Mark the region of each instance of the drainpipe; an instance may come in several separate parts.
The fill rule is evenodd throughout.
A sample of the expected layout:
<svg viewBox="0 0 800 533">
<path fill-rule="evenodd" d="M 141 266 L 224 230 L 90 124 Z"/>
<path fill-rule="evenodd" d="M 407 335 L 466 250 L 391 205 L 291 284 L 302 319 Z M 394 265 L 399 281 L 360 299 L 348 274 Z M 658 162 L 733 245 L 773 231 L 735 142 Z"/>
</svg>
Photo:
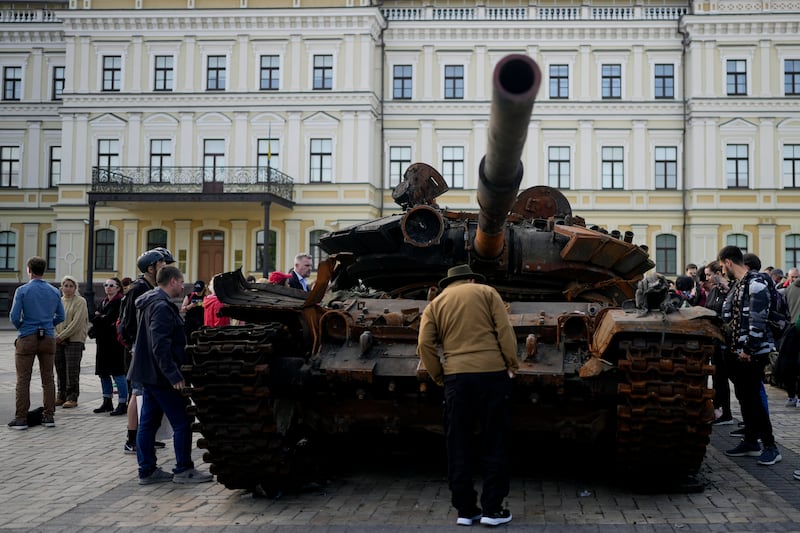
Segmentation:
<svg viewBox="0 0 800 533">
<path fill-rule="evenodd" d="M 94 239 L 95 215 L 96 201 L 90 199 L 89 204 L 88 244 L 87 255 L 87 272 L 86 287 L 84 291 L 84 297 L 86 301 L 89 318 L 94 316 L 95 306 L 93 285 L 94 265 Z"/>
<path fill-rule="evenodd" d="M 380 185 L 379 189 L 380 193 L 379 214 L 380 219 L 384 216 L 384 192 L 385 176 L 383 173 L 385 169 L 385 129 L 384 125 L 385 117 L 384 111 L 385 85 L 385 65 L 386 67 L 384 33 L 389 22 L 385 20 L 380 32 L 380 56 L 381 66 L 379 102 L 380 118 L 380 133 L 379 137 L 380 147 Z M 380 8 L 383 4 L 381 0 L 374 4 L 378 9 L 380 14 Z"/>
<path fill-rule="evenodd" d="M 682 93 L 682 112 L 683 116 L 682 125 L 682 133 L 683 149 L 681 158 L 682 178 L 681 182 L 682 222 L 681 257 L 682 255 L 684 265 L 688 264 L 690 260 L 687 256 L 688 251 L 687 224 L 688 215 L 687 202 L 687 154 L 688 150 L 687 135 L 688 110 L 687 79 L 687 67 L 686 62 L 688 45 L 690 41 L 689 36 L 682 28 L 683 14 L 678 18 L 677 31 L 682 37 L 682 50 L 681 71 Z M 687 4 L 688 12 L 691 13 L 691 0 L 687 0 Z"/>
</svg>

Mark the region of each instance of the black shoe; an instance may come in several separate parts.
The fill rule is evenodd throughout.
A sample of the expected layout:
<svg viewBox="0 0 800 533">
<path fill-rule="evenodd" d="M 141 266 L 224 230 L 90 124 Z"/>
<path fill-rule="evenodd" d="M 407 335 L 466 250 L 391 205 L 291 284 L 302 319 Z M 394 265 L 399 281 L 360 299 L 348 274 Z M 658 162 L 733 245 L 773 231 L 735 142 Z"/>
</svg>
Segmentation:
<svg viewBox="0 0 800 533">
<path fill-rule="evenodd" d="M 466 526 L 471 526 L 475 521 L 479 521 L 482 516 L 482 512 L 480 508 L 475 507 L 470 510 L 464 511 L 459 511 L 457 521 L 457 525 Z"/>
<path fill-rule="evenodd" d="M 488 514 L 483 514 L 479 522 L 484 525 L 495 526 L 508 523 L 512 520 L 512 514 L 508 509 L 504 509 L 499 511 Z"/>
<path fill-rule="evenodd" d="M 104 397 L 101 406 L 93 410 L 94 413 L 98 413 L 110 412 L 114 409 L 111 398 Z"/>
<path fill-rule="evenodd" d="M 739 437 L 744 437 L 745 433 L 745 431 L 744 427 L 741 427 L 737 429 L 730 432 L 731 437 L 732 436 Z"/>
<path fill-rule="evenodd" d="M 15 419 L 8 423 L 8 427 L 12 429 L 21 430 L 26 430 L 28 429 L 28 425 L 26 421 Z"/>
<path fill-rule="evenodd" d="M 159 441 L 155 441 L 154 443 L 154 447 L 157 448 L 165 448 L 166 446 L 167 445 L 163 442 Z"/>
<path fill-rule="evenodd" d="M 117 416 L 126 415 L 127 413 L 127 403 L 118 403 L 117 407 L 109 413 L 111 417 L 112 416 Z"/>
<path fill-rule="evenodd" d="M 735 423 L 732 417 L 730 416 L 726 417 L 722 416 L 714 420 L 712 423 L 713 426 L 732 425 Z"/>
</svg>

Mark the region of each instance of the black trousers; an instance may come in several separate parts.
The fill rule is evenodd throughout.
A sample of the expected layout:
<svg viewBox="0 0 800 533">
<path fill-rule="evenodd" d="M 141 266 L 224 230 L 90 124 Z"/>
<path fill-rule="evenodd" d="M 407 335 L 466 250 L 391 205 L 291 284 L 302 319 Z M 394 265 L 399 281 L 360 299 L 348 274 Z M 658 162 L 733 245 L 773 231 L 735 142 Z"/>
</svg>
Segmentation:
<svg viewBox="0 0 800 533">
<path fill-rule="evenodd" d="M 736 395 L 739 401 L 745 428 L 745 441 L 755 443 L 760 438 L 766 448 L 776 445 L 767 408 L 761 396 L 761 389 L 764 377 L 765 360 L 761 358 L 747 362 L 728 359 L 732 373 L 731 377 L 734 385 Z"/>
<path fill-rule="evenodd" d="M 721 347 L 716 346 L 712 361 L 715 366 L 715 372 L 712 378 L 714 390 L 714 397 L 713 401 L 714 407 L 722 409 L 722 418 L 731 418 L 729 374 L 728 371 L 728 364 L 725 359 L 725 355 Z"/>
<path fill-rule="evenodd" d="M 481 506 L 485 514 L 501 510 L 503 501 L 509 491 L 509 457 L 511 437 L 511 380 L 506 371 L 486 373 L 467 373 L 444 376 L 445 398 L 445 430 L 448 461 L 448 477 L 452 498 L 452 504 L 460 513 L 471 513 L 476 506 L 477 494 L 474 488 L 472 457 L 477 452 L 479 458 L 483 483 L 481 497 Z"/>
</svg>

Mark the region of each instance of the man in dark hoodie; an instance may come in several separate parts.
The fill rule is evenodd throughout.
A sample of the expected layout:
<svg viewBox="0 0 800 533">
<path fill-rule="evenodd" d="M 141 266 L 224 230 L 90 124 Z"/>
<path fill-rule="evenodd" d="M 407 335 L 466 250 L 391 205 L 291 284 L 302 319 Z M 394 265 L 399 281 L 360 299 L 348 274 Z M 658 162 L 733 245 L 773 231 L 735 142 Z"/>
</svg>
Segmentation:
<svg viewBox="0 0 800 533">
<path fill-rule="evenodd" d="M 184 276 L 175 266 L 165 266 L 158 271 L 156 281 L 158 286 L 137 298 L 135 305 L 140 317 L 134 347 L 135 351 L 129 375 L 130 381 L 142 384 L 142 401 L 141 416 L 137 438 L 137 457 L 139 465 L 139 484 L 144 485 L 168 481 L 179 483 L 198 483 L 211 481 L 214 476 L 195 470 L 191 456 L 192 442 L 191 419 L 186 413 L 187 401 L 180 392 L 187 386 L 179 368 L 186 362 L 184 325 L 178 307 L 171 301 L 182 294 L 184 287 Z M 164 414 L 172 425 L 176 464 L 172 474 L 168 473 L 157 467 L 155 451 L 155 435 Z"/>
</svg>

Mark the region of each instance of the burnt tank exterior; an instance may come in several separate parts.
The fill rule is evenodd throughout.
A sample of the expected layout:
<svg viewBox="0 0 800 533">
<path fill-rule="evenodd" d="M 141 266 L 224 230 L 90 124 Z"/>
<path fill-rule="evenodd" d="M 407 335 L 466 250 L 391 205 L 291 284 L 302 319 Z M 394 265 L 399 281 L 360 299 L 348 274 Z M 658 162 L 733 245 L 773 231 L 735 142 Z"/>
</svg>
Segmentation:
<svg viewBox="0 0 800 533">
<path fill-rule="evenodd" d="M 245 321 L 247 325 L 202 329 L 189 341 L 190 364 L 184 368 L 192 382 L 190 412 L 197 416 L 198 443 L 218 480 L 229 488 L 276 487 L 291 477 L 309 437 L 360 431 L 388 434 L 417 431 L 441 432 L 443 391 L 432 382 L 415 352 L 419 321 L 426 304 L 437 295 L 437 284 L 451 266 L 467 263 L 503 296 L 518 340 L 519 372 L 515 379 L 515 432 L 548 432 L 562 439 L 596 442 L 604 436 L 612 441 L 620 471 L 678 480 L 698 472 L 708 443 L 713 415 L 710 360 L 722 337 L 715 313 L 701 308 L 674 309 L 659 277 L 643 275 L 654 268 L 646 249 L 633 243 L 634 234 L 586 226 L 560 191 L 539 185 L 519 192 L 523 171 L 520 159 L 541 75 L 536 64 L 525 55 L 503 57 L 495 69 L 487 151 L 479 170 L 478 213 L 449 211 L 436 203 L 448 187 L 437 170 L 421 162 L 411 165 L 393 195 L 403 212 L 330 233 L 319 242 L 329 257 L 318 266 L 317 280 L 309 293 L 280 286 L 247 283 L 240 271 L 215 276 L 214 288 L 226 315 Z"/>
</svg>

